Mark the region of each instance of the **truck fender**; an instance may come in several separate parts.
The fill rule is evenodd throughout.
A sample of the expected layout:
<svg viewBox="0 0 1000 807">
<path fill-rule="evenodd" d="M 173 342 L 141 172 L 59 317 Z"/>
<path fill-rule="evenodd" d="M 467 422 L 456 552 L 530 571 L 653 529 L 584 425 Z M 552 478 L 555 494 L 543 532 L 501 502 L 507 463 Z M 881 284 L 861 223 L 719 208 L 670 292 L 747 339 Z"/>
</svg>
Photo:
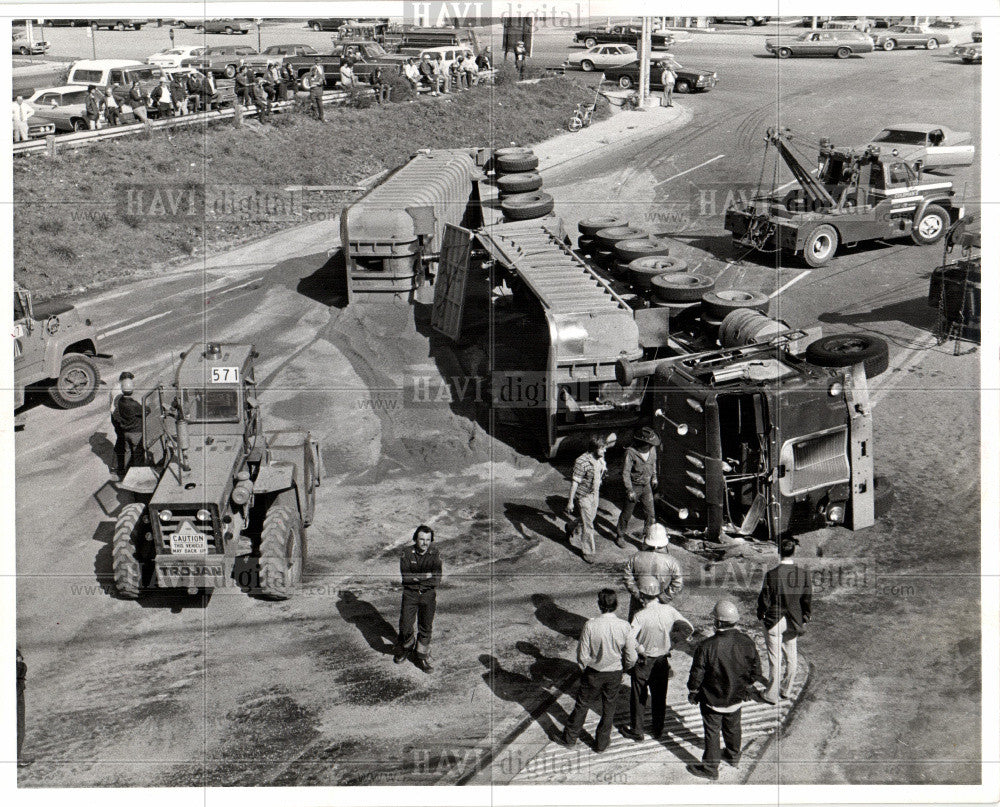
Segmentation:
<svg viewBox="0 0 1000 807">
<path fill-rule="evenodd" d="M 943 208 L 947 211 L 953 222 L 956 220 L 956 210 L 953 205 L 951 197 L 946 195 L 941 196 L 931 196 L 925 197 L 914 212 L 913 217 L 913 223 L 918 222 L 926 209 L 930 204 L 935 204 Z"/>
</svg>

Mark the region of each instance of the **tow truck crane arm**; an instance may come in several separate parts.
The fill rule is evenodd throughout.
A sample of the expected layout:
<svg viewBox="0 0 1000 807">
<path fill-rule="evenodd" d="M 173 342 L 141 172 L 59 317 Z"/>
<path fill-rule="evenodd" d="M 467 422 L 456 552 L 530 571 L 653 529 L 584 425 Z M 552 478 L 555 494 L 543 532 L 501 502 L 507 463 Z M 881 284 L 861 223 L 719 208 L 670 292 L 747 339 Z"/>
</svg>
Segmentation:
<svg viewBox="0 0 1000 807">
<path fill-rule="evenodd" d="M 785 141 L 789 136 L 782 130 L 769 128 L 765 136 L 768 143 L 774 146 L 811 202 L 811 209 L 822 208 L 832 209 L 837 206 L 836 200 L 828 193 L 826 189 L 809 171 L 805 169 L 795 156 L 788 148 Z"/>
</svg>

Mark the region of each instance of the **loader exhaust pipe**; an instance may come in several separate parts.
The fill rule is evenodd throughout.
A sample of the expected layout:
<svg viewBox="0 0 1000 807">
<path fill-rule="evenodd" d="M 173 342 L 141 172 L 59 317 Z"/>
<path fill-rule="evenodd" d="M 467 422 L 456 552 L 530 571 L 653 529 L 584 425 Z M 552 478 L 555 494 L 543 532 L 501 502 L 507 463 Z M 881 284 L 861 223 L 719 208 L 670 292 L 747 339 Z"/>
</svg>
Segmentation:
<svg viewBox="0 0 1000 807">
<path fill-rule="evenodd" d="M 615 376 L 616 380 L 621 386 L 626 387 L 632 384 L 637 378 L 650 376 L 654 374 L 658 366 L 663 362 L 663 358 L 655 360 L 632 362 L 624 358 L 619 358 L 615 364 Z"/>
</svg>

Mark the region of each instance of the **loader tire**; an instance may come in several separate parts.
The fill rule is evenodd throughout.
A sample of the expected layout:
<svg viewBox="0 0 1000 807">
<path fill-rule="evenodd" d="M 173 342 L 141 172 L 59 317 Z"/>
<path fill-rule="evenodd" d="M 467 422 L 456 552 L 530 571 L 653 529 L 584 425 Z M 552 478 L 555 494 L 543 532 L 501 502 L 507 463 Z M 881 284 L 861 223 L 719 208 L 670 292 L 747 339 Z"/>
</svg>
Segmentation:
<svg viewBox="0 0 1000 807">
<path fill-rule="evenodd" d="M 631 239 L 616 242 L 614 248 L 620 260 L 626 263 L 645 257 L 656 256 L 665 257 L 669 255 L 670 241 L 652 236 L 647 238 Z"/>
<path fill-rule="evenodd" d="M 535 171 L 539 163 L 538 157 L 530 152 L 526 151 L 518 154 L 504 155 L 496 158 L 496 164 L 497 172 L 502 175 Z"/>
<path fill-rule="evenodd" d="M 727 289 L 705 293 L 702 298 L 705 313 L 711 318 L 722 321 L 731 311 L 743 308 L 756 310 L 765 315 L 769 314 L 770 298 L 766 295 L 761 293 L 737 289 Z"/>
<path fill-rule="evenodd" d="M 274 600 L 285 600 L 290 598 L 301 579 L 305 558 L 304 532 L 296 508 L 278 499 L 269 507 L 262 526 L 259 555 L 260 594 L 265 597 Z"/>
<path fill-rule="evenodd" d="M 551 213 L 554 208 L 554 200 L 552 196 L 539 190 L 531 193 L 516 194 L 505 197 L 501 202 L 500 206 L 506 220 L 510 221 L 527 220 L 541 217 Z"/>
<path fill-rule="evenodd" d="M 530 192 L 538 190 L 542 187 L 542 177 L 536 172 L 525 172 L 521 173 L 507 174 L 497 179 L 497 186 L 501 195 L 524 193 Z"/>
<path fill-rule="evenodd" d="M 137 556 L 137 547 L 135 542 L 136 532 L 145 511 L 145 505 L 141 503 L 131 503 L 124 507 L 117 518 L 112 543 L 112 568 L 115 588 L 119 596 L 125 599 L 138 599 L 141 587 L 141 566 Z"/>
<path fill-rule="evenodd" d="M 658 301 L 666 303 L 683 303 L 700 302 L 702 295 L 713 290 L 715 282 L 713 278 L 701 274 L 675 271 L 658 275 L 656 279 L 655 294 Z"/>
<path fill-rule="evenodd" d="M 604 216 L 585 219 L 578 222 L 578 229 L 581 235 L 591 238 L 594 238 L 599 231 L 604 229 L 627 226 L 627 222 L 623 219 L 613 216 Z"/>
</svg>

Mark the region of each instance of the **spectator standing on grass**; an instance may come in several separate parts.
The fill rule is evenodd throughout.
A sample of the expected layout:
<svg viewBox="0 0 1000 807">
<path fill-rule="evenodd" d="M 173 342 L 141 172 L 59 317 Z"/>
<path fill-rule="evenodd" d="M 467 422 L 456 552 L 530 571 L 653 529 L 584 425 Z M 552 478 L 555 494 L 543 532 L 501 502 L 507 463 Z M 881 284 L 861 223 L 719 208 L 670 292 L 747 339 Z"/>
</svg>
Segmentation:
<svg viewBox="0 0 1000 807">
<path fill-rule="evenodd" d="M 413 650 L 415 665 L 426 673 L 433 672 L 433 667 L 429 660 L 431 639 L 436 605 L 436 589 L 442 579 L 442 563 L 437 549 L 433 547 L 434 531 L 428 526 L 420 524 L 412 534 L 413 546 L 404 550 L 399 561 L 403 587 L 397 645 L 394 655 L 394 663 L 402 663 Z M 417 632 L 414 636 L 414 621 L 417 625 Z"/>
<path fill-rule="evenodd" d="M 288 100 L 290 93 L 294 99 L 294 95 L 296 88 L 296 77 L 290 66 L 283 62 L 278 71 L 280 80 L 279 85 L 279 96 L 281 100 Z"/>
<path fill-rule="evenodd" d="M 524 80 L 524 75 L 526 63 L 526 48 L 523 41 L 518 41 L 514 51 L 515 67 L 517 70 L 520 80 Z"/>
<path fill-rule="evenodd" d="M 381 68 L 376 67 L 372 74 L 371 85 L 375 93 L 376 100 L 380 105 L 388 102 L 391 88 L 385 82 L 383 77 Z"/>
<path fill-rule="evenodd" d="M 659 64 L 663 67 L 660 78 L 663 89 L 663 94 L 662 105 L 668 107 L 672 107 L 672 95 L 677 75 L 674 65 L 669 61 L 664 61 Z"/>
<path fill-rule="evenodd" d="M 241 61 L 235 77 L 235 89 L 236 95 L 240 103 L 244 106 L 248 106 L 251 102 L 251 86 L 252 81 L 248 67 Z"/>
<path fill-rule="evenodd" d="M 104 96 L 104 114 L 109 126 L 119 126 L 120 112 L 119 102 L 115 96 L 115 85 L 108 83 Z"/>
<path fill-rule="evenodd" d="M 29 139 L 28 130 L 28 119 L 34 114 L 34 110 L 25 102 L 23 96 L 18 96 L 12 105 L 13 142 L 27 141 Z"/>
<path fill-rule="evenodd" d="M 638 660 L 631 672 L 630 727 L 621 731 L 624 737 L 640 743 L 644 738 L 646 706 L 650 707 L 652 715 L 652 737 L 658 740 L 664 728 L 667 692 L 670 670 L 671 635 L 677 627 L 683 626 L 686 639 L 693 631 L 693 626 L 671 605 L 660 602 L 661 584 L 656 577 L 644 576 L 639 579 L 639 590 L 643 605 L 631 620 L 631 628 L 637 644 Z"/>
<path fill-rule="evenodd" d="M 203 88 L 203 77 L 198 71 L 193 71 L 185 76 L 185 87 L 187 94 L 187 101 L 189 110 L 193 113 L 198 113 L 204 105 L 203 100 L 204 95 Z"/>
<path fill-rule="evenodd" d="M 263 78 L 258 77 L 251 86 L 252 100 L 257 109 L 259 118 L 263 122 L 267 122 L 270 120 L 271 106 L 264 84 Z"/>
<path fill-rule="evenodd" d="M 638 657 L 635 639 L 629 624 L 615 614 L 619 602 L 615 591 L 606 587 L 600 591 L 597 598 L 600 615 L 586 621 L 581 632 L 577 655 L 582 674 L 575 705 L 562 734 L 556 741 L 565 746 L 575 745 L 589 710 L 593 708 L 601 714 L 595 737 L 595 749 L 598 753 L 605 751 L 609 744 L 617 700 L 624 670 L 630 669 L 636 664 Z"/>
<path fill-rule="evenodd" d="M 310 69 L 309 76 L 309 86 L 310 108 L 311 112 L 314 112 L 319 121 L 325 121 L 325 114 L 323 102 L 323 94 L 325 86 L 325 75 L 321 66 L 317 64 Z"/>
<path fill-rule="evenodd" d="M 637 503 L 641 502 L 644 513 L 644 535 L 648 533 L 655 522 L 654 491 L 658 487 L 657 464 L 657 447 L 661 442 L 652 427 L 643 427 L 626 452 L 622 476 L 627 498 L 623 504 L 617 526 L 617 544 L 624 549 L 627 545 L 626 540 L 629 524 Z"/>
<path fill-rule="evenodd" d="M 131 107 L 136 118 L 144 124 L 148 124 L 147 105 L 147 97 L 139 84 L 138 80 L 134 80 L 128 94 L 128 102 Z"/>
<path fill-rule="evenodd" d="M 89 130 L 96 130 L 101 112 L 101 100 L 94 85 L 89 85 L 85 100 L 85 117 Z"/>
<path fill-rule="evenodd" d="M 607 437 L 595 434 L 590 438 L 588 451 L 578 457 L 574 464 L 570 489 L 568 497 L 566 530 L 571 544 L 579 548 L 586 562 L 593 563 L 596 555 L 595 530 L 594 522 L 597 514 L 600 497 L 600 487 L 607 470 L 605 456 L 607 448 L 613 445 L 615 438 L 613 434 Z"/>
<path fill-rule="evenodd" d="M 266 74 L 269 93 L 272 100 L 282 101 L 286 100 L 286 94 L 282 77 L 278 65 L 273 62 L 269 64 Z"/>
<path fill-rule="evenodd" d="M 757 605 L 757 617 L 763 622 L 769 665 L 768 685 L 762 699 L 776 705 L 780 699 L 787 699 L 791 693 L 797 670 L 797 637 L 804 632 L 804 625 L 810 621 L 812 588 L 808 572 L 795 564 L 792 560 L 798 540 L 787 536 L 779 540 L 779 564 L 765 574 Z M 782 656 L 787 666 L 786 675 L 782 676 Z"/>
<path fill-rule="evenodd" d="M 175 74 L 171 77 L 170 86 L 170 92 L 173 111 L 175 116 L 181 116 L 187 114 L 188 110 L 186 82 L 182 81 L 180 75 Z"/>
<path fill-rule="evenodd" d="M 159 118 L 166 118 L 171 116 L 173 108 L 172 105 L 170 87 L 165 76 L 155 88 L 150 92 L 150 98 L 155 105 L 157 110 L 157 114 Z"/>
<path fill-rule="evenodd" d="M 643 604 L 638 581 L 643 577 L 653 577 L 660 582 L 659 602 L 667 604 L 681 593 L 684 584 L 682 570 L 678 561 L 669 554 L 669 538 L 666 528 L 660 524 L 654 524 L 645 536 L 641 549 L 626 562 L 623 572 L 623 583 L 631 596 L 629 615 L 630 621 Z"/>
<path fill-rule="evenodd" d="M 750 695 L 753 683 L 762 678 L 760 658 L 754 641 L 736 628 L 739 617 L 738 607 L 731 600 L 719 600 L 713 610 L 716 634 L 699 644 L 694 654 L 688 684 L 688 702 L 699 704 L 704 726 L 704 752 L 701 764 L 689 764 L 686 769 L 694 775 L 711 780 L 718 780 L 720 760 L 725 759 L 732 767 L 738 767 L 742 749 L 741 711 L 743 703 Z M 720 755 L 720 730 L 725 743 L 725 753 Z"/>
</svg>

